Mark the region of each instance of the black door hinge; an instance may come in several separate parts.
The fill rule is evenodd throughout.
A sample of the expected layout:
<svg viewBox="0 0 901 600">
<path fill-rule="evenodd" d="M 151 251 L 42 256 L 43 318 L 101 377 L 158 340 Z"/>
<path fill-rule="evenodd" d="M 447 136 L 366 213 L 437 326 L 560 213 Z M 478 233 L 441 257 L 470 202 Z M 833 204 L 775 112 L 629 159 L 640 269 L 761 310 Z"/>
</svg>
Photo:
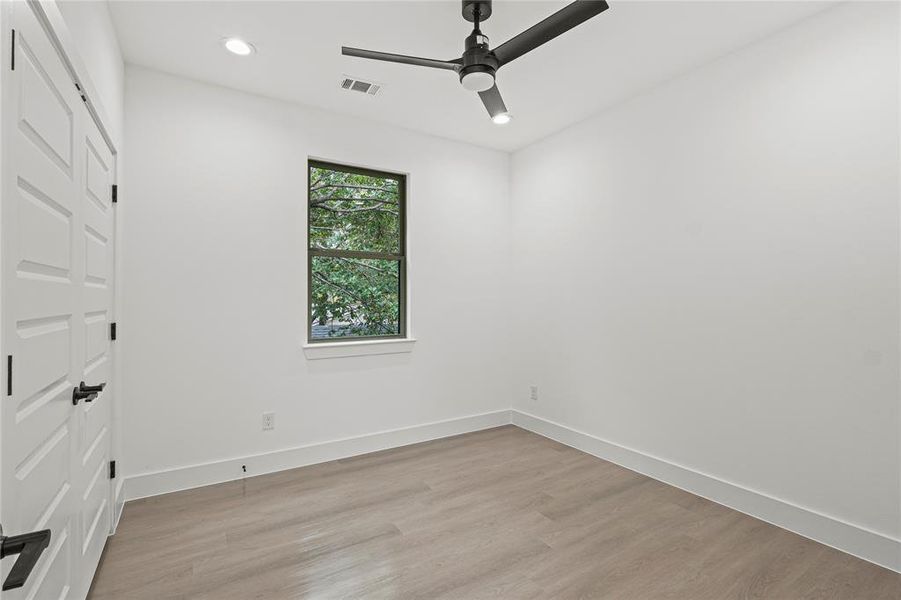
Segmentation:
<svg viewBox="0 0 901 600">
<path fill-rule="evenodd" d="M 11 29 L 11 70 L 15 71 L 15 59 L 16 37 L 16 33 L 15 29 Z"/>
<path fill-rule="evenodd" d="M 109 462 L 109 478 L 111 479 L 115 479 L 116 475 L 116 461 L 114 460 Z"/>
<path fill-rule="evenodd" d="M 110 325 L 110 340 L 114 342 L 117 338 L 117 323 L 113 321 Z"/>
<path fill-rule="evenodd" d="M 7 361 L 7 396 L 12 396 L 13 392 L 12 390 L 13 380 L 12 370 L 13 366 L 13 356 L 8 354 Z"/>
<path fill-rule="evenodd" d="M 113 184 L 112 187 L 111 197 L 112 199 L 112 203 L 117 203 L 118 189 L 118 188 L 117 184 Z"/>
</svg>

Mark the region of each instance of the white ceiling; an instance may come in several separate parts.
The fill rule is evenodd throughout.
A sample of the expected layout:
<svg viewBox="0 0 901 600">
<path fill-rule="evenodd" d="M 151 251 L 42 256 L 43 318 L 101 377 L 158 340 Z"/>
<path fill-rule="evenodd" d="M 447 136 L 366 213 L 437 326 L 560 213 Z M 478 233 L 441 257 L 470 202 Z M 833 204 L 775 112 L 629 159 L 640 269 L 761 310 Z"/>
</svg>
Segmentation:
<svg viewBox="0 0 901 600">
<path fill-rule="evenodd" d="M 475 93 L 464 91 L 453 72 L 344 57 L 339 53 L 342 45 L 443 59 L 458 58 L 471 27 L 460 15 L 460 1 L 417 1 L 319 2 L 203 1 L 112 1 L 111 9 L 126 61 L 195 79 L 356 116 L 373 119 L 448 138 L 504 150 L 514 150 L 572 124 L 656 84 L 745 45 L 826 8 L 829 2 L 754 1 L 750 2 L 612 1 L 607 11 L 499 70 L 498 85 L 515 120 L 504 126 L 493 125 Z M 494 14 L 482 27 L 494 47 L 568 3 L 564 1 L 494 1 Z M 385 87 L 376 98 L 342 90 L 338 84 L 344 74 L 381 83 Z M 259 51 L 247 59 L 231 55 L 219 43 L 225 36 L 239 36 L 253 43 Z"/>
</svg>

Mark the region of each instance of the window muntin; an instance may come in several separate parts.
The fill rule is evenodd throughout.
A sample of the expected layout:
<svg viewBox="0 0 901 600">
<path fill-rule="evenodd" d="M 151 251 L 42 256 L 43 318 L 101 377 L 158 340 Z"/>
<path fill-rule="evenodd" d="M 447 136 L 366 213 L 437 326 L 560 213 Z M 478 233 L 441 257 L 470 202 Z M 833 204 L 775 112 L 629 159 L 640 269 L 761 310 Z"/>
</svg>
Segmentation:
<svg viewBox="0 0 901 600">
<path fill-rule="evenodd" d="M 308 167 L 308 341 L 317 342 L 406 337 L 405 311 L 405 177 L 401 175 L 311 160 Z"/>
</svg>

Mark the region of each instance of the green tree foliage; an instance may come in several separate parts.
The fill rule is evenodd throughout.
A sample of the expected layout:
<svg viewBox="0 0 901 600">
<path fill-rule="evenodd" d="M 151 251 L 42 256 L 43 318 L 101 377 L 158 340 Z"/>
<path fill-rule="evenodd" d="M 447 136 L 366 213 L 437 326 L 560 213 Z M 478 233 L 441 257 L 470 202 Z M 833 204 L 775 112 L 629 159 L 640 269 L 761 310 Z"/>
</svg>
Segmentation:
<svg viewBox="0 0 901 600">
<path fill-rule="evenodd" d="M 312 302 L 311 315 L 315 338 L 334 337 L 390 335 L 399 333 L 400 287 L 400 259 L 360 257 L 353 252 L 368 252 L 399 256 L 401 249 L 401 229 L 399 180 L 310 166 L 310 211 L 309 236 L 311 249 L 328 250 L 328 255 L 312 256 L 311 285 Z"/>
</svg>

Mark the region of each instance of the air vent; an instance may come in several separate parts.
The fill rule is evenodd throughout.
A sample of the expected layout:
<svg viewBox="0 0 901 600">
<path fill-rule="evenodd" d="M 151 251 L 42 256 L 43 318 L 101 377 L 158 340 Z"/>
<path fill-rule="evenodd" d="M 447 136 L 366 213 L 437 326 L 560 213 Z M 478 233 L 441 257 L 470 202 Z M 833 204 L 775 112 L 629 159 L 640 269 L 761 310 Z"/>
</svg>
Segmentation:
<svg viewBox="0 0 901 600">
<path fill-rule="evenodd" d="M 374 96 L 379 92 L 382 86 L 379 84 L 358 79 L 346 76 L 345 75 L 340 84 L 343 89 Z"/>
</svg>

